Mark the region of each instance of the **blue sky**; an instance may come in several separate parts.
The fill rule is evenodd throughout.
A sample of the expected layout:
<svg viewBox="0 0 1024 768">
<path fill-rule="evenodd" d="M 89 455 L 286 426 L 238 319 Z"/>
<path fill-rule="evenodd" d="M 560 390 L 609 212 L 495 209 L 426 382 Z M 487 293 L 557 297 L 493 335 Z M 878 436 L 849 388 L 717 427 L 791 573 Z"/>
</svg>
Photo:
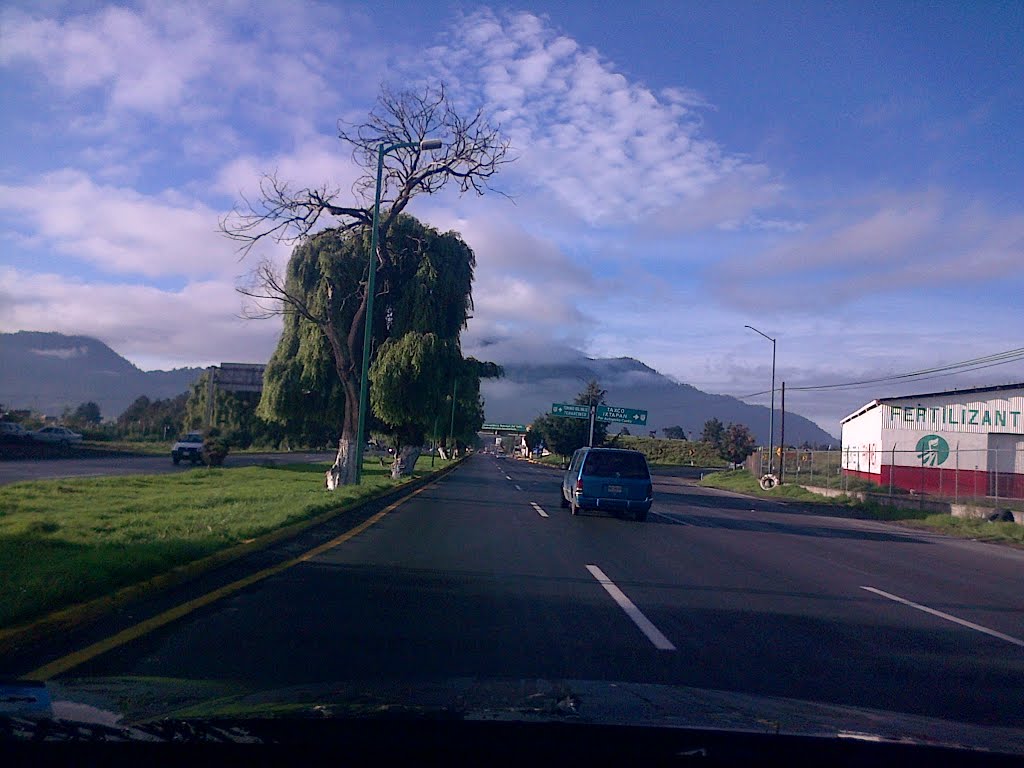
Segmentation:
<svg viewBox="0 0 1024 768">
<path fill-rule="evenodd" d="M 749 323 L 778 338 L 778 377 L 792 387 L 863 379 L 939 365 L 1022 346 L 1024 290 L 1024 3 L 645 3 L 642 10 L 625 3 L 264 3 L 241 0 L 220 4 L 7 3 L 0 13 L 0 132 L 0 330 L 48 330 L 95 335 L 145 369 L 268 358 L 280 330 L 274 321 L 242 321 L 235 287 L 261 255 L 284 264 L 288 246 L 268 244 L 246 261 L 217 231 L 217 219 L 268 170 L 303 184 L 330 182 L 346 190 L 359 172 L 335 136 L 337 118 L 359 119 L 372 107 L 379 85 L 444 81 L 460 104 L 484 108 L 510 137 L 517 159 L 495 182 L 514 198 L 443 195 L 416 201 L 410 211 L 440 229 L 458 229 L 477 253 L 476 310 L 463 344 L 500 360 L 558 359 L 575 350 L 594 356 L 629 355 L 702 390 L 741 396 L 768 388 L 771 345 L 742 326 Z M 834 433 L 841 417 L 872 397 L 908 390 L 886 387 L 793 394 L 788 404 Z M 910 391 L 1024 380 L 1024 365 L 1018 363 L 911 386 Z"/>
</svg>

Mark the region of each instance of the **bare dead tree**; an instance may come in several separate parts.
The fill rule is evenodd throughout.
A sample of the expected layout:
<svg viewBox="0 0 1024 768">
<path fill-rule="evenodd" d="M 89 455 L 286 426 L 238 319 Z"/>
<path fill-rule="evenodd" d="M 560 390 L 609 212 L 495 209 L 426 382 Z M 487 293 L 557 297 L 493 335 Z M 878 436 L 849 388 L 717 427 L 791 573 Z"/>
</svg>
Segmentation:
<svg viewBox="0 0 1024 768">
<path fill-rule="evenodd" d="M 352 190 L 353 205 L 340 204 L 340 191 L 326 184 L 313 188 L 296 189 L 274 172 L 263 175 L 257 200 L 241 197 L 241 202 L 219 222 L 222 233 L 240 244 L 241 253 L 246 254 L 261 240 L 267 238 L 293 244 L 315 231 L 325 214 L 335 219 L 335 226 L 344 229 L 364 228 L 372 223 L 378 148 L 381 144 L 417 143 L 428 138 L 442 139 L 442 149 L 423 153 L 416 147 L 396 150 L 385 155 L 382 180 L 379 239 L 382 244 L 394 220 L 417 194 L 433 194 L 453 182 L 461 193 L 494 191 L 488 182 L 509 161 L 510 141 L 488 123 L 480 109 L 464 117 L 452 103 L 443 84 L 436 88 L 426 87 L 422 92 L 381 90 L 377 104 L 365 123 L 355 124 L 338 122 L 338 135 L 342 142 L 350 146 L 354 162 L 366 172 L 355 181 Z"/>
<path fill-rule="evenodd" d="M 443 84 L 418 91 L 381 89 L 376 107 L 362 124 L 338 123 L 339 140 L 350 146 L 354 162 L 365 171 L 353 185 L 350 204 L 343 203 L 340 191 L 326 184 L 313 188 L 294 188 L 274 172 L 261 177 L 258 197 L 252 201 L 241 195 L 241 202 L 219 222 L 222 233 L 239 244 L 243 257 L 263 239 L 296 244 L 323 228 L 325 215 L 339 231 L 372 227 L 378 153 L 380 145 L 411 144 L 384 155 L 378 230 L 378 264 L 388 263 L 390 251 L 388 233 L 414 196 L 435 193 L 452 183 L 463 193 L 493 191 L 489 180 L 511 159 L 509 142 L 496 126 L 489 125 L 481 109 L 464 116 L 451 101 Z M 331 287 L 346 293 L 342 303 L 355 302 L 348 328 L 339 329 L 335 318 L 312 313 L 301 292 L 294 291 L 266 260 L 251 273 L 249 284 L 238 290 L 254 302 L 246 314 L 255 318 L 294 313 L 317 326 L 326 336 L 335 359 L 335 366 L 346 394 L 346 410 L 336 463 L 328 475 L 328 488 L 354 481 L 354 449 L 357 438 L 358 376 L 356 361 L 361 360 L 367 303 L 366 279 L 352 285 Z M 421 152 L 419 142 L 429 138 L 443 141 L 440 150 Z"/>
</svg>

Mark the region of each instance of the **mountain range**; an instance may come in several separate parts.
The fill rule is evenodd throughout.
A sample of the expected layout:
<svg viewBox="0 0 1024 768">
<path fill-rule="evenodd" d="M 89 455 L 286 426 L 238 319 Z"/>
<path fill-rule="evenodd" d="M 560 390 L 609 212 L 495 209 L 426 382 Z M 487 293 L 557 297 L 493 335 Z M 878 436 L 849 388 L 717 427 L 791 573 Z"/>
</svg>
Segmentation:
<svg viewBox="0 0 1024 768">
<path fill-rule="evenodd" d="M 632 358 L 593 358 L 577 355 L 561 360 L 544 362 L 504 361 L 497 359 L 506 372 L 502 378 L 480 382 L 487 421 L 525 423 L 550 410 L 552 403 L 570 403 L 592 378 L 607 392 L 606 402 L 611 405 L 648 411 L 648 421 L 644 427 L 628 427 L 634 435 L 680 426 L 691 439 L 699 438 L 705 421 L 712 418 L 746 425 L 760 442 L 768 442 L 770 408 L 747 404 L 733 397 L 707 393 L 673 379 Z M 185 368 L 168 371 L 142 371 L 102 342 L 91 337 L 22 331 L 0 335 L 0 403 L 9 408 L 27 408 L 49 415 L 59 415 L 65 409 L 91 400 L 97 403 L 105 419 L 115 418 L 142 394 L 152 399 L 172 397 L 189 389 L 204 368 Z M 838 445 L 838 440 L 809 420 L 794 413 L 786 413 L 786 442 L 791 444 Z M 777 410 L 775 427 L 778 435 L 781 415 Z M 616 433 L 623 425 L 610 425 L 610 433 Z"/>
<path fill-rule="evenodd" d="M 104 343 L 93 338 L 41 332 L 0 333 L 0 403 L 11 409 L 30 409 L 45 415 L 58 416 L 65 410 L 89 401 L 96 402 L 104 419 L 117 418 L 138 396 L 145 395 L 152 400 L 173 397 L 188 390 L 204 368 L 185 368 L 168 371 L 142 371 Z"/>
<path fill-rule="evenodd" d="M 731 423 L 745 424 L 760 443 L 768 443 L 771 408 L 746 403 L 734 397 L 708 393 L 664 375 L 633 358 L 592 358 L 581 356 L 564 361 L 540 363 L 501 363 L 505 371 L 504 378 L 480 382 L 488 421 L 511 423 L 529 423 L 537 416 L 549 411 L 554 403 L 571 403 L 592 378 L 607 392 L 605 400 L 608 405 L 649 411 L 646 427 L 627 426 L 631 434 L 645 435 L 654 430 L 660 438 L 663 428 L 680 426 L 690 439 L 699 439 L 706 421 L 715 417 L 725 424 Z M 839 441 L 810 420 L 791 412 L 785 414 L 785 436 L 787 444 L 838 445 Z M 777 439 L 780 432 L 781 412 L 777 407 L 774 424 Z M 616 434 L 624 425 L 609 424 L 609 434 Z"/>
</svg>

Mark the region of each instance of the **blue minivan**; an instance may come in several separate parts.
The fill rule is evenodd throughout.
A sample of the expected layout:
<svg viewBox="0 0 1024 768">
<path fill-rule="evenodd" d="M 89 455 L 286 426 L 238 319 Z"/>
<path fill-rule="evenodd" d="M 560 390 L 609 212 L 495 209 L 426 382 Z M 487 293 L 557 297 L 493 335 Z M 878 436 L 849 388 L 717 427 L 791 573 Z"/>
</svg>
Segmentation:
<svg viewBox="0 0 1024 768">
<path fill-rule="evenodd" d="M 632 514 L 637 521 L 645 520 L 652 504 L 653 496 L 652 480 L 645 456 L 637 451 L 620 449 L 587 447 L 579 449 L 575 452 L 563 480 L 561 492 L 561 507 L 570 509 L 574 516 L 582 509 L 593 509 Z"/>
</svg>

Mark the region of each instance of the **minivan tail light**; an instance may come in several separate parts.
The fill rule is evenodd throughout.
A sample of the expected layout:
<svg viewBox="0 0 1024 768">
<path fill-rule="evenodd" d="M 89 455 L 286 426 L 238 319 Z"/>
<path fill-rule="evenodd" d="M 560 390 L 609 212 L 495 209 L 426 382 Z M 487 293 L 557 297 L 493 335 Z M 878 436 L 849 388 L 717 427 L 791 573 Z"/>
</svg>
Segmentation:
<svg viewBox="0 0 1024 768">
<path fill-rule="evenodd" d="M 576 485 L 576 492 L 581 493 L 583 492 L 583 483 L 582 479 L 578 479 Z"/>
<path fill-rule="evenodd" d="M 646 493 L 646 497 L 648 498 L 652 498 L 653 494 L 653 485 L 652 483 L 648 483 Z"/>
</svg>

